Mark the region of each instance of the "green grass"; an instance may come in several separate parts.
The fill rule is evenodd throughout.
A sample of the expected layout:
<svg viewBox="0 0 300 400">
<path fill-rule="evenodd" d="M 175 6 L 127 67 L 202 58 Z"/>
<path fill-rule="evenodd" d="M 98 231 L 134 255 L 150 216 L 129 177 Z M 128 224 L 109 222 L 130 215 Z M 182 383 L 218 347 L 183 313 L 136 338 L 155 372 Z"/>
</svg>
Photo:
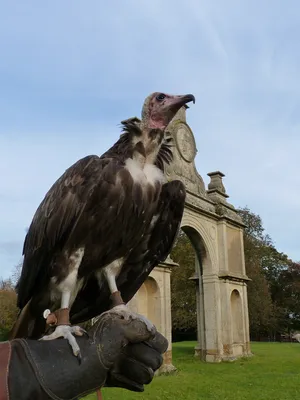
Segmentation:
<svg viewBox="0 0 300 400">
<path fill-rule="evenodd" d="M 253 343 L 251 347 L 254 357 L 240 360 L 230 363 L 211 364 L 200 362 L 193 357 L 193 350 L 195 343 L 189 342 L 182 342 L 173 345 L 173 363 L 178 369 L 178 374 L 171 376 L 160 376 L 154 379 L 152 383 L 148 385 L 143 393 L 134 393 L 121 389 L 104 389 L 102 392 L 104 400 L 175 400 L 179 399 L 188 400 L 214 399 L 223 400 L 294 400 L 300 397 L 300 345 L 296 343 Z M 97 396 L 91 395 L 84 400 L 95 400 Z"/>
</svg>

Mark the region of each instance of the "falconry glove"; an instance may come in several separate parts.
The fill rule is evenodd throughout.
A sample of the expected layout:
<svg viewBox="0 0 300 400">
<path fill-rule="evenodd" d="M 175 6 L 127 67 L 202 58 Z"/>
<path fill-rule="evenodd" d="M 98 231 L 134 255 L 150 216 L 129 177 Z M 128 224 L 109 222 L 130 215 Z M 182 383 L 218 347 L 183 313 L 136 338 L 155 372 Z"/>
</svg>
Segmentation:
<svg viewBox="0 0 300 400">
<path fill-rule="evenodd" d="M 145 323 L 140 320 L 126 320 L 115 314 L 104 313 L 90 330 L 87 337 L 81 337 L 77 339 L 81 350 L 82 358 L 81 363 L 74 357 L 66 340 L 44 341 L 17 339 L 0 345 L 0 392 L 0 400 L 31 400 L 38 399 L 73 400 L 78 399 L 103 387 L 120 387 L 135 391 L 144 391 L 144 385 L 151 382 L 155 371 L 162 365 L 162 354 L 166 351 L 168 344 L 167 340 L 153 328 L 150 332 Z"/>
</svg>

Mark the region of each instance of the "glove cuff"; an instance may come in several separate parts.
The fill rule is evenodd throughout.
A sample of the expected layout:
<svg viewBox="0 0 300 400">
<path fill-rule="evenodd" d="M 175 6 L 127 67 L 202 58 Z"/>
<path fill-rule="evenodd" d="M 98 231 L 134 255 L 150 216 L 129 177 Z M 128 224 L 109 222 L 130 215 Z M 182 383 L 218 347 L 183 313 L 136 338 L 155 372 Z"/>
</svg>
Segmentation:
<svg viewBox="0 0 300 400">
<path fill-rule="evenodd" d="M 75 400 L 97 390 L 104 385 L 107 375 L 107 370 L 99 358 L 96 346 L 88 340 L 79 337 L 77 340 L 82 352 L 82 358 L 81 365 L 73 354 L 66 340 L 60 340 L 50 341 L 46 343 L 41 341 L 19 339 L 12 341 L 12 350 L 22 354 L 21 359 L 19 354 L 17 365 L 13 365 L 13 358 L 9 369 L 18 368 L 18 364 L 29 365 L 31 372 L 31 377 L 38 387 L 34 390 L 41 390 L 46 394 L 44 398 L 58 400 Z"/>
<path fill-rule="evenodd" d="M 9 398 L 8 381 L 8 377 L 9 367 L 11 355 L 11 346 L 10 342 L 5 342 L 0 344 L 0 400 L 8 400 Z"/>
</svg>

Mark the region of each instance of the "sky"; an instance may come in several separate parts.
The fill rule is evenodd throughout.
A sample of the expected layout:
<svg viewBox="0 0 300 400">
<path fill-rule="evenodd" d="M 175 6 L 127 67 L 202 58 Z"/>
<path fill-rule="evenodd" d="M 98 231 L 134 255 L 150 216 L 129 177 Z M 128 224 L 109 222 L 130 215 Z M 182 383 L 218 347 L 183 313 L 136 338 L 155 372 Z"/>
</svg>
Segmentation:
<svg viewBox="0 0 300 400">
<path fill-rule="evenodd" d="M 246 206 L 261 216 L 265 228 L 278 249 L 296 261 L 300 259 L 299 229 L 300 221 L 300 6 L 297 0 L 278 1 L 274 0 L 220 0 L 152 1 L 134 0 L 102 2 L 98 0 L 78 1 L 21 1 L 7 2 L 0 0 L 0 250 L 0 277 L 7 278 L 21 259 L 24 236 L 36 209 L 51 185 L 72 163 L 89 154 L 101 154 L 118 139 L 120 132 L 120 120 L 139 115 L 145 96 L 155 91 L 176 94 L 194 93 L 197 102 L 187 111 L 187 120 L 194 133 L 197 145 L 196 167 L 207 185 L 209 181 L 208 172 L 219 170 L 225 174 L 224 183 L 231 203 L 238 208 Z"/>
</svg>

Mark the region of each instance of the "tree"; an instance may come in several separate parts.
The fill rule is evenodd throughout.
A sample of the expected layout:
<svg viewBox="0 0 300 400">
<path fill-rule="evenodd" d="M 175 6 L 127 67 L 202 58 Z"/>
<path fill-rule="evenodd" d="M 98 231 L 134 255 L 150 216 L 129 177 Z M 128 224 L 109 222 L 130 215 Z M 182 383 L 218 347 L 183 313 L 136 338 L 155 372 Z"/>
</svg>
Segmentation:
<svg viewBox="0 0 300 400">
<path fill-rule="evenodd" d="M 268 335 L 274 328 L 276 324 L 276 320 L 274 307 L 271 295 L 270 286 L 263 268 L 263 261 L 267 254 L 267 250 L 272 244 L 271 238 L 265 234 L 262 222 L 260 216 L 250 211 L 248 207 L 237 210 L 246 226 L 244 232 L 244 240 L 245 262 L 247 274 L 251 280 L 248 284 L 248 296 L 249 318 L 251 336 L 257 338 L 262 335 Z"/>
<path fill-rule="evenodd" d="M 276 303 L 280 306 L 281 314 L 281 326 L 289 333 L 300 330 L 300 263 L 290 262 L 288 266 L 281 271 L 278 280 L 279 283 L 278 286 L 280 289 L 276 295 Z"/>
<path fill-rule="evenodd" d="M 250 330 L 252 335 L 256 335 L 265 334 L 272 331 L 274 335 L 288 332 L 296 326 L 300 326 L 300 296 L 297 296 L 297 291 L 300 287 L 300 276 L 299 269 L 296 264 L 291 261 L 286 254 L 277 251 L 269 235 L 265 234 L 262 221 L 260 217 L 246 207 L 238 210 L 246 226 L 244 233 L 245 261 L 247 274 L 252 280 L 248 286 L 249 315 L 250 319 Z"/>
<path fill-rule="evenodd" d="M 197 326 L 196 301 L 196 294 L 194 282 L 188 279 L 195 273 L 195 252 L 187 236 L 181 231 L 171 254 L 172 259 L 179 264 L 179 267 L 172 270 L 171 279 L 171 296 L 172 318 L 172 326 L 174 330 L 196 330 Z"/>
<path fill-rule="evenodd" d="M 0 280 L 0 340 L 6 339 L 7 334 L 10 330 L 17 317 L 18 311 L 16 304 L 16 293 L 13 286 L 11 280 Z"/>
<path fill-rule="evenodd" d="M 273 305 L 268 282 L 262 270 L 258 261 L 253 260 L 246 262 L 248 275 L 251 280 L 248 284 L 248 296 L 249 318 L 250 329 L 251 337 L 257 339 L 261 336 L 268 336 L 273 331 L 276 324 L 275 310 Z"/>
</svg>

